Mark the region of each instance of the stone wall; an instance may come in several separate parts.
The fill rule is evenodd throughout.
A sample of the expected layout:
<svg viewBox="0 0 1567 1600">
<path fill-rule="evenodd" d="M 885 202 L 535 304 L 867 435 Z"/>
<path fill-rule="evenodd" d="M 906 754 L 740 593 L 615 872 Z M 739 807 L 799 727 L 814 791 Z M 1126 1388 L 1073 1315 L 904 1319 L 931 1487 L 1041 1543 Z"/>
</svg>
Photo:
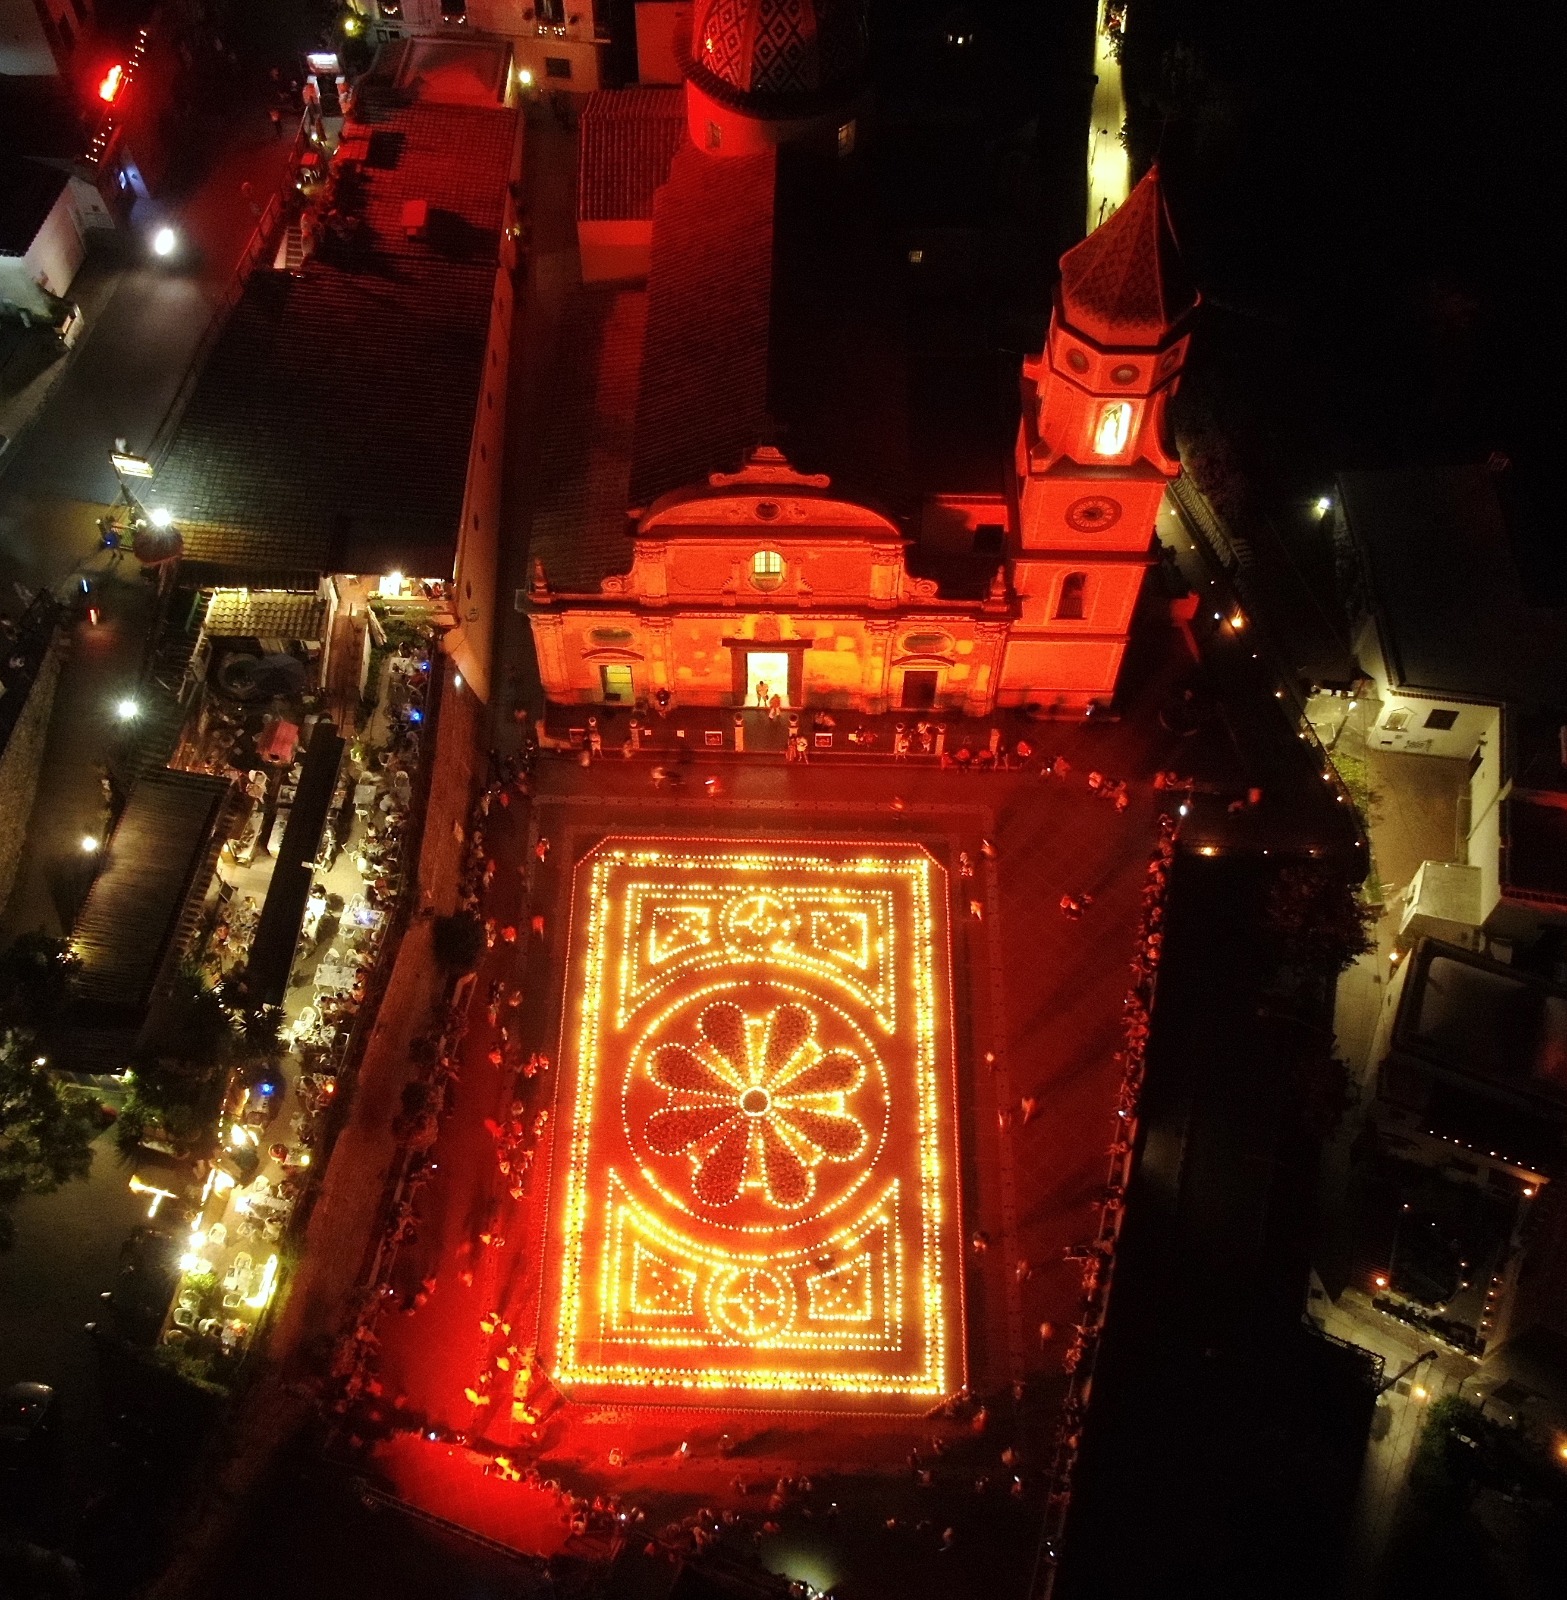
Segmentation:
<svg viewBox="0 0 1567 1600">
<path fill-rule="evenodd" d="M 56 627 L 29 688 L 12 688 L 9 693 L 26 693 L 26 700 L 0 753 L 0 914 L 7 904 L 17 878 L 37 789 L 57 683 L 66 648 L 66 631 Z"/>
</svg>

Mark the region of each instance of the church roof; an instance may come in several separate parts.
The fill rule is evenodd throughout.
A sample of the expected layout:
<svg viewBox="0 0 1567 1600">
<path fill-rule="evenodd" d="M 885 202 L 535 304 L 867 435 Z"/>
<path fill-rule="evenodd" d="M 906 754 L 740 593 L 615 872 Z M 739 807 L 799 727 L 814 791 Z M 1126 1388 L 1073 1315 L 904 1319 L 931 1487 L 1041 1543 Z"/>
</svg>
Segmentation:
<svg viewBox="0 0 1567 1600">
<path fill-rule="evenodd" d="M 854 74 L 860 64 L 865 46 L 864 8 L 859 0 L 699 0 L 693 11 L 690 70 L 704 88 L 717 89 L 724 98 L 797 99 L 827 92 Z"/>
<path fill-rule="evenodd" d="M 1157 344 L 1180 318 L 1195 306 L 1198 296 L 1182 261 L 1155 165 L 1151 168 L 1116 212 L 1061 259 L 1060 306 L 1065 322 L 1079 333 L 1106 347 Z"/>
<path fill-rule="evenodd" d="M 573 291 L 564 310 L 562 332 L 531 501 L 530 556 L 542 563 L 551 585 L 568 592 L 597 592 L 603 577 L 628 570 L 632 553 L 626 514 L 630 498 L 632 439 L 648 298 L 646 289 L 585 285 Z"/>
<path fill-rule="evenodd" d="M 686 119 L 684 92 L 678 87 L 638 87 L 629 89 L 597 92 L 588 97 L 579 121 L 577 216 L 581 222 L 651 220 L 655 191 L 667 178 L 672 157 L 685 139 Z"/>
<path fill-rule="evenodd" d="M 768 355 L 773 276 L 775 153 L 715 160 L 688 144 L 676 156 L 655 203 L 645 348 L 635 422 L 630 491 L 633 505 L 646 506 L 661 493 L 737 464 L 768 426 Z"/>
</svg>

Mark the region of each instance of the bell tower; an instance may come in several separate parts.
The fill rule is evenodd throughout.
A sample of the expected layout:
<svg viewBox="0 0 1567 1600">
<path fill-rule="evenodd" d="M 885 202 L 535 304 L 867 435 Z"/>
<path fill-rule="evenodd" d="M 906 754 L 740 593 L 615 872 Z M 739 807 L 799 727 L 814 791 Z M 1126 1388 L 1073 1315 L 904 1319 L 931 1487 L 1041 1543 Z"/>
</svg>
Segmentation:
<svg viewBox="0 0 1567 1600">
<path fill-rule="evenodd" d="M 1015 456 L 1016 522 L 1008 554 L 1010 581 L 1022 609 L 1009 644 L 1002 699 L 1012 704 L 1054 700 L 1073 708 L 1113 694 L 1165 484 L 1180 472 L 1166 415 L 1189 344 L 1188 319 L 1199 300 L 1182 264 L 1155 166 L 1109 219 L 1064 256 L 1044 350 L 1022 368 L 1023 405 Z"/>
</svg>

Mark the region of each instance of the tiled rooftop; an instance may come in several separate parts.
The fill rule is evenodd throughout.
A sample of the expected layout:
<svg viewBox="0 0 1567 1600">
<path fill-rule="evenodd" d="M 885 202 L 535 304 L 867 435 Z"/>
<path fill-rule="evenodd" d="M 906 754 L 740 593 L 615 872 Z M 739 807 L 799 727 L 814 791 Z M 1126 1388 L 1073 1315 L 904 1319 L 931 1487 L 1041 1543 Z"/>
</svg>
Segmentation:
<svg viewBox="0 0 1567 1600">
<path fill-rule="evenodd" d="M 561 354 L 551 389 L 552 404 L 542 443 L 530 548 L 554 588 L 595 593 L 603 576 L 629 570 L 632 546 L 627 533 L 632 432 L 647 311 L 646 291 L 623 289 L 581 289 L 568 306 L 559 346 Z"/>
<path fill-rule="evenodd" d="M 327 602 L 316 593 L 232 590 L 218 593 L 211 598 L 205 618 L 205 630 L 210 636 L 224 638 L 269 638 L 315 642 L 325 638 Z"/>
<path fill-rule="evenodd" d="M 764 440 L 778 443 L 800 471 L 828 473 L 837 491 L 907 518 L 931 492 L 1002 495 L 1016 417 L 1015 374 L 998 348 L 995 274 L 981 241 L 966 234 L 921 234 L 929 266 L 912 274 L 901 233 L 889 227 L 872 172 L 802 148 L 748 157 L 711 157 L 683 139 L 653 197 L 650 267 L 645 295 L 584 296 L 571 314 L 543 451 L 531 546 L 553 588 L 581 593 L 629 565 L 624 512 L 738 466 L 748 450 Z M 673 119 L 680 91 L 638 89 L 596 95 L 583 115 L 578 216 L 589 215 L 589 173 L 605 185 L 602 216 L 630 214 L 605 199 L 611 179 L 588 153 L 596 139 L 647 138 L 666 101 Z M 953 597 L 983 595 L 995 566 L 991 562 L 923 565 Z"/>
<path fill-rule="evenodd" d="M 685 100 L 682 88 L 640 87 L 589 95 L 579 121 L 577 216 L 583 222 L 645 220 L 652 218 L 655 192 L 668 176 L 672 159 L 686 138 Z"/>
<path fill-rule="evenodd" d="M 173 511 L 189 560 L 202 572 L 245 574 L 401 570 L 427 576 L 449 575 L 456 545 L 474 415 L 478 406 L 517 118 L 511 110 L 459 105 L 399 105 L 388 91 L 366 90 L 343 139 L 369 138 L 363 173 L 362 232 L 350 243 L 329 242 L 293 273 L 262 270 L 253 275 L 198 381 L 158 475 L 159 499 Z M 405 237 L 402 206 L 416 199 L 430 204 L 427 238 Z"/>
<path fill-rule="evenodd" d="M 1106 346 L 1151 343 L 1163 337 L 1194 305 L 1198 296 L 1180 256 L 1155 166 L 1144 176 L 1117 212 L 1061 259 L 1061 295 L 1066 320 L 1080 332 Z"/>
<path fill-rule="evenodd" d="M 775 155 L 712 159 L 689 145 L 678 153 L 655 203 L 646 338 L 635 424 L 630 492 L 633 505 L 644 506 L 667 491 L 703 480 L 713 471 L 734 470 L 768 427 L 768 334 L 771 308 Z"/>
</svg>

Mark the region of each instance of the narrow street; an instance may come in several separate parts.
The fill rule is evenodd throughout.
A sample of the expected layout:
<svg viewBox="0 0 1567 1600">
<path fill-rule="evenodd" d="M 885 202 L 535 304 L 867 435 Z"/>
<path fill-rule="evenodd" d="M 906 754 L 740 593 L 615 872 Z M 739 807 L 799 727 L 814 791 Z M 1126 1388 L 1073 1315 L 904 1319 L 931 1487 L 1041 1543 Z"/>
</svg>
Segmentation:
<svg viewBox="0 0 1567 1600">
<path fill-rule="evenodd" d="M 93 859 L 81 849 L 83 836 L 101 837 L 107 820 L 101 776 L 113 740 L 121 736 L 112 707 L 138 675 L 154 596 L 150 585 L 124 567 L 112 569 L 94 526 L 116 491 L 108 454 L 118 436 L 144 450 L 167 412 L 256 223 L 241 183 L 263 198 L 283 182 L 287 150 L 258 103 L 235 121 L 232 141 L 213 153 L 210 169 L 189 194 L 160 208 L 179 227 L 185 246 L 168 268 L 146 259 L 135 232 L 88 262 L 81 273 L 100 308 L 37 412 L 6 453 L 0 481 L 0 594 L 8 614 L 40 587 L 66 595 L 87 575 L 103 612 L 101 626 L 76 621 L 58 687 L 21 873 L 0 919 L 0 943 L 35 929 L 64 934 L 91 882 Z M 98 1296 L 115 1285 L 125 1240 L 146 1215 L 145 1200 L 130 1194 L 110 1129 L 97 1139 L 90 1177 L 50 1195 L 24 1196 L 14 1207 L 18 1244 L 0 1257 L 0 1385 L 21 1380 L 49 1383 L 60 1394 L 63 1477 L 55 1508 L 64 1527 L 101 1486 L 110 1463 L 97 1354 L 83 1327 L 102 1311 Z"/>
<path fill-rule="evenodd" d="M 0 940 L 38 928 L 57 935 L 67 930 L 86 885 L 80 840 L 101 832 L 105 814 L 100 773 L 117 730 L 112 706 L 139 671 L 153 595 L 150 585 L 123 561 L 116 565 L 99 543 L 96 522 L 117 492 L 108 457 L 116 438 L 125 438 L 133 451 L 148 449 L 176 394 L 256 223 L 240 183 L 264 198 L 283 182 L 288 147 L 257 107 L 215 159 L 209 174 L 179 206 L 162 208 L 177 221 L 185 245 L 167 268 L 142 256 L 136 236 L 113 242 L 130 255 L 101 313 L 77 346 L 39 414 L 7 453 L 0 481 L 0 588 L 8 606 L 43 587 L 65 597 L 83 577 L 93 584 L 103 621 L 97 628 L 78 621 L 59 686 L 22 872 L 0 919 Z M 114 270 L 93 262 L 84 271 Z M 156 505 L 155 483 L 146 498 Z"/>
<path fill-rule="evenodd" d="M 1095 81 L 1092 104 L 1087 165 L 1087 208 L 1084 232 L 1091 232 L 1122 204 L 1130 190 L 1130 160 L 1122 139 L 1127 113 L 1116 35 L 1125 28 L 1126 9 L 1114 0 L 1099 0 L 1095 32 L 1093 72 Z M 1112 29 L 1111 17 L 1118 19 Z"/>
</svg>

